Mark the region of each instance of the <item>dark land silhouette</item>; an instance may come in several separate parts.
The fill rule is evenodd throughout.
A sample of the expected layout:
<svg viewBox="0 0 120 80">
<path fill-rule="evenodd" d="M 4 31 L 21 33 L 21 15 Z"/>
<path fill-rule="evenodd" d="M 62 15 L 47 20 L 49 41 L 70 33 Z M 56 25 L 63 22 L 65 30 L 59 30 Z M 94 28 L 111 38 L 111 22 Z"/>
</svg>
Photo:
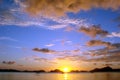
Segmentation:
<svg viewBox="0 0 120 80">
<path fill-rule="evenodd" d="M 0 72 L 30 72 L 43 73 L 47 71 L 44 70 L 40 70 L 30 71 L 26 70 L 22 71 L 13 69 L 0 69 Z"/>
<path fill-rule="evenodd" d="M 49 71 L 49 73 L 64 73 L 64 72 L 58 69 L 53 70 Z"/>
<path fill-rule="evenodd" d="M 78 70 L 72 70 L 68 73 L 79 73 L 92 72 L 120 72 L 120 69 L 114 69 L 108 66 L 101 68 L 96 68 L 92 70 L 88 71 Z M 0 69 L 0 72 L 29 72 L 42 73 L 64 73 L 64 72 L 58 69 L 52 70 L 48 72 L 47 72 L 44 70 L 40 70 L 30 71 L 26 70 L 22 71 L 13 69 Z"/>
<path fill-rule="evenodd" d="M 112 69 L 112 68 L 108 66 L 106 67 L 100 68 L 96 68 L 90 71 L 91 72 L 120 72 L 120 69 Z"/>
</svg>

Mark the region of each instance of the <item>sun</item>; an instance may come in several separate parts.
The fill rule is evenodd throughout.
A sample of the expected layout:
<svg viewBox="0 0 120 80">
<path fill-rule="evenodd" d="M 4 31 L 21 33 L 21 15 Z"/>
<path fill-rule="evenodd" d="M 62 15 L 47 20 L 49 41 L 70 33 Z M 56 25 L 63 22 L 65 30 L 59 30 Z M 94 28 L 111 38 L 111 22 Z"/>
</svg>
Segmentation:
<svg viewBox="0 0 120 80">
<path fill-rule="evenodd" d="M 65 68 L 64 67 L 62 71 L 65 72 L 70 72 L 70 68 L 66 67 Z"/>
</svg>

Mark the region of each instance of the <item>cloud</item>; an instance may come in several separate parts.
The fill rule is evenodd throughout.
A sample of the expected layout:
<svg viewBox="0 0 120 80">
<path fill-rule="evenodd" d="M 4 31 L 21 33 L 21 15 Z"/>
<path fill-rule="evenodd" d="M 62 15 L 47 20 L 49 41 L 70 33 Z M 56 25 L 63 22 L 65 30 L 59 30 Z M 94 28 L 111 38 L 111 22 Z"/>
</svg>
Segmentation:
<svg viewBox="0 0 120 80">
<path fill-rule="evenodd" d="M 94 50 L 87 51 L 89 52 L 86 52 L 90 54 L 86 54 L 92 57 L 89 59 L 85 59 L 88 61 L 92 61 L 96 62 L 97 61 L 104 62 L 108 61 L 106 62 L 112 62 L 116 61 L 117 62 L 118 61 L 119 63 L 120 59 L 119 56 L 120 58 L 120 43 L 115 43 L 110 45 L 112 45 L 112 48 L 110 49 L 106 48 Z"/>
<path fill-rule="evenodd" d="M 56 44 L 48 44 L 44 46 L 51 47 L 55 45 Z"/>
<path fill-rule="evenodd" d="M 1 3 L 0 3 L 0 25 L 5 25 L 6 24 L 10 25 L 10 24 L 13 25 L 14 23 L 18 23 L 21 19 L 19 18 L 21 13 L 22 14 L 22 12 L 19 6 L 19 5 L 15 4 L 15 2 L 14 2 L 15 0 L 12 0 L 13 1 L 9 0 L 7 1 L 7 4 L 5 0 L 1 0 Z M 19 15 L 18 17 L 17 15 Z M 17 25 L 17 24 L 14 24 Z M 10 3 L 10 4 L 9 3 Z M 8 4 L 9 4 L 9 5 Z M 21 21 L 22 22 L 22 21 Z M 23 21 L 24 22 L 24 21 Z"/>
<path fill-rule="evenodd" d="M 60 19 L 56 18 L 57 19 L 53 18 L 40 17 L 40 19 L 34 17 L 33 19 L 33 17 L 29 17 L 28 19 L 28 17 L 24 20 L 19 20 L 19 18 L 15 19 L 16 18 L 8 18 L 10 19 L 6 18 L 2 18 L 0 17 L 1 20 L 0 25 L 12 25 L 26 27 L 31 26 L 35 26 L 48 29 L 53 30 L 60 29 L 64 29 L 62 28 L 68 29 L 69 26 L 71 26 L 71 30 L 72 29 L 74 25 L 74 29 L 75 28 L 82 25 L 85 26 L 88 24 L 84 19 L 76 19 L 62 18 L 58 18 Z M 21 16 L 25 16 L 23 15 L 18 15 Z M 49 23 L 52 22 L 52 25 Z"/>
<path fill-rule="evenodd" d="M 110 38 L 116 37 L 120 37 L 120 32 L 113 32 L 110 34 L 106 36 L 108 37 L 112 37 Z"/>
<path fill-rule="evenodd" d="M 27 1 L 22 2 L 22 0 L 12 0 L 12 3 L 11 0 L 8 0 L 7 4 L 6 1 L 2 0 L 2 2 L 0 4 L 0 25 L 4 26 L 5 25 L 10 26 L 8 25 L 12 25 L 22 27 L 34 26 L 42 28 L 44 28 L 52 30 L 61 29 L 65 28 L 68 31 L 69 28 L 69 31 L 73 29 L 71 28 L 75 28 L 79 26 L 86 26 L 88 25 L 88 21 L 87 23 L 86 19 L 72 19 L 65 16 L 66 17 L 55 17 L 51 16 L 53 17 L 41 16 L 36 16 L 38 17 L 34 16 L 28 15 L 28 13 L 26 13 L 24 9 L 27 5 L 23 3 Z M 53 1 L 51 2 L 55 2 L 57 1 Z M 8 6 L 5 6 L 6 5 Z"/>
<path fill-rule="evenodd" d="M 48 54 L 52 54 L 61 55 L 74 54 L 81 53 L 81 50 L 79 49 L 67 50 L 59 51 L 55 50 L 51 50 L 47 48 L 33 48 L 32 50 L 34 51 L 43 53 Z"/>
<path fill-rule="evenodd" d="M 75 55 L 66 55 L 64 56 L 55 58 L 58 60 L 62 60 L 75 61 L 83 61 L 87 58 L 85 56 Z"/>
<path fill-rule="evenodd" d="M 68 27 L 64 30 L 67 32 L 73 31 L 75 29 L 71 27 Z"/>
<path fill-rule="evenodd" d="M 48 17 L 50 18 L 46 17 L 46 19 L 48 19 L 57 24 L 50 25 L 49 24 L 48 29 L 54 30 L 55 29 L 60 29 L 64 28 L 68 30 L 69 29 L 70 30 L 71 28 L 71 30 L 76 28 L 80 26 L 88 26 L 89 24 L 86 19 L 73 19 L 65 17 L 58 18 L 52 17 Z M 71 26 L 71 27 L 70 28 L 70 26 Z"/>
<path fill-rule="evenodd" d="M 86 45 L 89 46 L 99 46 L 104 45 L 102 46 L 110 47 L 111 45 L 111 43 L 110 42 L 106 42 L 99 40 L 91 40 L 89 41 L 88 41 Z"/>
<path fill-rule="evenodd" d="M 40 61 L 46 62 L 47 60 L 48 59 L 44 58 L 37 57 L 33 59 L 36 61 L 42 62 Z"/>
<path fill-rule="evenodd" d="M 56 52 L 54 50 L 50 50 L 47 48 L 40 48 L 42 49 L 38 48 L 34 48 L 31 50 L 38 52 L 40 52 L 50 54 L 54 54 Z"/>
<path fill-rule="evenodd" d="M 57 42 L 62 44 L 63 45 L 71 45 L 73 42 L 69 40 L 65 39 L 55 39 L 57 40 L 53 40 L 53 42 Z"/>
<path fill-rule="evenodd" d="M 20 65 L 20 64 L 17 66 L 23 67 L 25 65 Z"/>
<path fill-rule="evenodd" d="M 57 15 L 58 16 L 64 15 L 68 12 L 77 12 L 81 10 L 89 10 L 93 8 L 97 8 L 110 9 L 116 10 L 119 9 L 120 5 L 120 0 L 71 0 L 73 1 L 69 0 L 51 0 L 53 1 L 49 0 L 33 0 L 35 1 L 31 0 L 27 0 L 23 2 L 24 4 L 25 6 L 26 4 L 26 11 L 30 13 L 31 14 L 35 15 L 36 14 L 41 14 L 47 16 L 45 15 L 50 16 L 52 15 L 53 16 Z"/>
<path fill-rule="evenodd" d="M 80 49 L 68 50 L 58 51 L 52 50 L 52 51 L 55 51 L 52 53 L 56 54 L 56 58 L 52 61 L 57 60 L 59 60 L 57 61 L 62 60 L 76 61 L 79 62 L 81 61 L 86 62 L 96 62 L 96 61 L 100 62 L 104 62 L 109 61 L 109 62 L 118 61 L 118 62 L 120 61 L 119 56 L 120 58 L 120 43 L 114 43 L 114 44 L 107 42 L 96 40 L 95 39 L 95 43 L 94 41 L 90 46 L 98 46 L 100 45 L 107 46 L 101 49 L 94 50 L 90 50 L 86 52 L 81 52 L 81 51 Z M 46 59 L 37 57 L 34 57 L 34 60 L 37 61 L 42 61 L 46 62 L 47 61 L 47 62 L 51 60 Z M 41 50 L 43 50 L 43 54 L 44 53 L 49 53 L 50 50 L 51 52 L 51 50 L 47 49 L 47 51 L 45 47 L 45 51 L 43 47 L 43 49 L 38 49 L 40 48 L 34 50 L 37 50 L 38 52 L 42 52 Z M 112 48 L 106 48 L 110 46 Z M 79 54 L 76 54 L 77 53 Z"/>
<path fill-rule="evenodd" d="M 4 61 L 1 63 L 11 65 L 17 63 L 14 61 Z"/>
<path fill-rule="evenodd" d="M 64 39 L 60 40 L 61 44 L 64 45 L 68 45 L 72 44 L 72 41 Z"/>
<path fill-rule="evenodd" d="M 33 21 L 32 18 L 27 18 L 24 20 L 20 18 L 24 18 L 22 17 L 25 17 L 25 15 L 19 14 L 21 15 L 17 14 L 15 14 L 17 13 L 13 11 L 9 11 L 8 10 L 8 14 L 7 12 L 5 13 L 3 14 L 5 15 L 0 14 L 0 25 L 4 25 L 2 26 L 7 25 L 12 25 L 25 27 L 30 26 L 42 26 L 45 24 L 43 23 L 41 22 L 43 21 Z M 18 13 L 22 13 L 19 11 L 17 11 Z M 10 12 L 12 14 L 9 14 L 9 12 Z M 18 16 L 16 17 L 14 15 Z M 22 16 L 21 17 L 18 17 L 19 16 Z"/>
<path fill-rule="evenodd" d="M 61 29 L 67 27 L 67 25 L 63 24 L 59 24 L 57 25 L 53 25 L 48 27 L 48 29 L 54 30 L 57 29 Z"/>
<path fill-rule="evenodd" d="M 115 47 L 113 48 L 120 48 L 120 43 L 115 43 L 111 45 Z"/>
<path fill-rule="evenodd" d="M 6 2 L 5 0 L 1 0 L 3 1 L 0 3 L 0 25 L 8 25 L 23 26 L 29 26 L 33 25 L 42 26 L 42 22 L 34 21 L 32 19 L 32 17 L 31 17 L 25 13 L 22 9 L 21 7 L 20 9 L 19 1 L 21 0 L 11 0 L 13 1 L 9 0 Z"/>
<path fill-rule="evenodd" d="M 55 64 L 57 63 L 55 62 L 51 59 L 46 58 L 42 57 L 41 57 L 34 55 L 35 56 L 30 56 L 25 58 L 25 60 L 29 60 L 27 61 L 33 60 L 37 62 L 42 62 Z"/>
<path fill-rule="evenodd" d="M 109 56 L 105 57 L 95 58 L 92 58 L 85 61 L 94 62 L 120 62 L 120 57 L 119 59 L 120 56 Z"/>
<path fill-rule="evenodd" d="M 15 41 L 19 41 L 10 37 L 8 37 L 2 36 L 4 37 L 0 37 L 0 40 L 4 40 Z"/>
<path fill-rule="evenodd" d="M 20 9 L 19 8 L 19 7 L 14 9 L 13 7 L 8 8 L 4 9 L 5 8 L 1 9 L 1 7 L 0 5 L 0 10 L 1 10 L 0 15 L 0 25 L 13 25 L 22 27 L 35 26 L 48 29 L 53 30 L 60 29 L 64 29 L 62 28 L 68 29 L 67 27 L 71 26 L 72 29 L 73 26 L 76 27 L 83 25 L 86 26 L 87 24 L 86 20 L 84 19 L 77 19 L 63 18 L 64 17 L 60 18 L 46 17 L 45 16 L 43 17 L 37 16 L 39 17 L 33 17 L 28 15 Z"/>
<path fill-rule="evenodd" d="M 96 37 L 97 35 L 101 36 L 105 36 L 109 33 L 106 31 L 101 29 L 99 25 L 92 25 L 94 26 L 86 27 L 85 26 L 79 27 L 81 28 L 77 31 L 82 32 L 92 37 Z"/>
</svg>

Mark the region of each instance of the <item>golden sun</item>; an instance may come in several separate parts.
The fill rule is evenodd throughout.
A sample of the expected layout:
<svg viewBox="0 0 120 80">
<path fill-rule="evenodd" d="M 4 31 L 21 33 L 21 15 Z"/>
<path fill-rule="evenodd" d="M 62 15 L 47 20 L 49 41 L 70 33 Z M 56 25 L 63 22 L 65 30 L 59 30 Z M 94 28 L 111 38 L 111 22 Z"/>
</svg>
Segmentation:
<svg viewBox="0 0 120 80">
<path fill-rule="evenodd" d="M 62 69 L 63 72 L 70 72 L 70 68 L 65 67 L 65 68 Z"/>
</svg>

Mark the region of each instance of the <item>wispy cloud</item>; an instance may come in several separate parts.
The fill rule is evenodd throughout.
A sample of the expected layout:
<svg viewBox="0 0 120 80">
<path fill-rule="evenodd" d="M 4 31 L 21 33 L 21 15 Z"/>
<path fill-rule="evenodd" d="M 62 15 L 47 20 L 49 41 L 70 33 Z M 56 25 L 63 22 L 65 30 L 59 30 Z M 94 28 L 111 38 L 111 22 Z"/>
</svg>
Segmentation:
<svg viewBox="0 0 120 80">
<path fill-rule="evenodd" d="M 48 44 L 44 46 L 51 47 L 55 45 L 56 44 Z"/>
<path fill-rule="evenodd" d="M 37 57 L 33 59 L 36 61 L 40 62 L 43 61 L 41 62 L 46 62 L 47 60 L 48 59 L 44 58 Z"/>
<path fill-rule="evenodd" d="M 102 61 L 100 62 L 109 61 L 109 62 L 116 61 L 120 61 L 120 57 L 119 59 L 120 55 L 120 43 L 115 43 L 110 45 L 114 46 L 110 49 L 106 48 L 95 50 L 91 50 L 87 52 L 89 54 L 86 54 L 91 56 L 91 58 L 87 60 L 90 61 Z"/>
<path fill-rule="evenodd" d="M 53 29 L 57 29 L 66 28 L 68 30 L 69 27 L 69 30 L 72 29 L 70 30 L 75 29 L 81 26 L 88 26 L 89 24 L 86 19 L 76 19 L 64 18 L 66 17 L 62 18 L 59 18 L 49 17 L 51 20 L 57 23 L 59 24 L 57 24 L 49 27 L 48 25 L 48 28 Z"/>
<path fill-rule="evenodd" d="M 8 37 L 2 36 L 4 37 L 0 37 L 0 40 L 4 40 L 15 41 L 19 41 L 10 37 Z"/>
<path fill-rule="evenodd" d="M 107 58 L 102 57 L 98 58 L 92 58 L 85 61 L 92 62 L 119 62 L 120 61 L 120 57 L 119 59 L 120 56 L 108 56 Z"/>
<path fill-rule="evenodd" d="M 52 42 L 58 42 L 62 44 L 63 45 L 69 45 L 73 43 L 71 40 L 65 39 L 57 39 Z"/>
<path fill-rule="evenodd" d="M 72 27 L 68 27 L 64 30 L 67 32 L 73 31 L 75 29 Z"/>
<path fill-rule="evenodd" d="M 110 34 L 106 36 L 108 37 L 112 37 L 110 38 L 116 37 L 120 37 L 120 32 L 113 32 Z"/>
<path fill-rule="evenodd" d="M 62 60 L 75 61 L 83 61 L 87 58 L 85 56 L 73 55 L 68 55 L 66 56 L 67 55 L 59 57 L 55 58 L 58 60 Z"/>
<path fill-rule="evenodd" d="M 55 60 L 54 62 L 53 59 L 51 59 L 40 57 L 35 55 L 33 56 L 29 56 L 25 58 L 24 59 L 28 61 L 32 60 L 36 62 L 43 62 L 47 63 L 56 64 Z"/>
</svg>

